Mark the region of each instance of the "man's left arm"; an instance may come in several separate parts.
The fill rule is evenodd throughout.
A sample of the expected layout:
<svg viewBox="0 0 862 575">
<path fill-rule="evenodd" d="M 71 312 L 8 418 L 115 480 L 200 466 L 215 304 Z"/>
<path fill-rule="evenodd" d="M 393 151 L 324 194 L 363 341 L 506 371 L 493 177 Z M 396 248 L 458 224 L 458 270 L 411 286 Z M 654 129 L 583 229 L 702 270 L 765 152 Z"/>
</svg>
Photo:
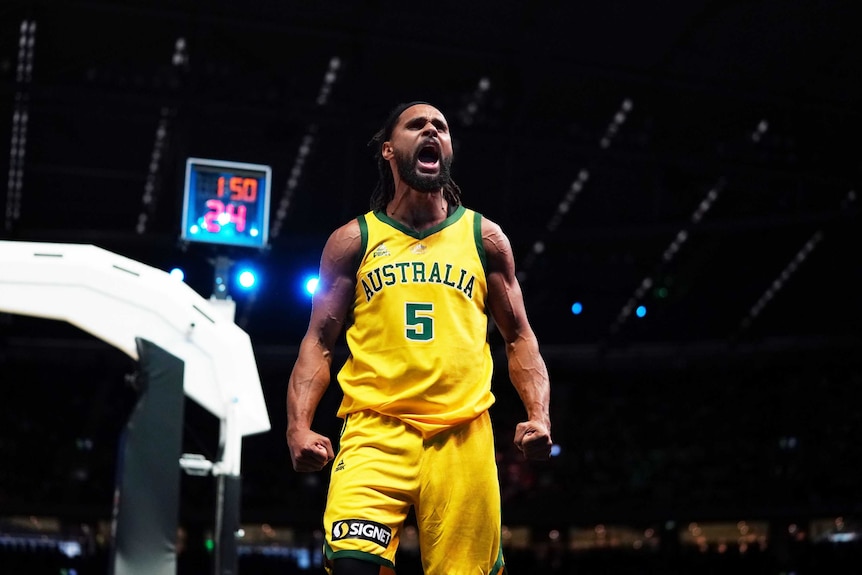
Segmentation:
<svg viewBox="0 0 862 575">
<path fill-rule="evenodd" d="M 540 351 L 537 338 L 528 320 L 521 288 L 516 276 L 514 258 L 510 242 L 498 224 L 483 218 L 482 234 L 488 267 L 488 305 L 490 313 L 505 342 L 509 376 L 527 412 L 527 419 L 516 426 L 514 443 L 528 459 L 549 459 L 552 445 L 549 409 L 550 397 L 550 384 L 546 365 Z"/>
</svg>

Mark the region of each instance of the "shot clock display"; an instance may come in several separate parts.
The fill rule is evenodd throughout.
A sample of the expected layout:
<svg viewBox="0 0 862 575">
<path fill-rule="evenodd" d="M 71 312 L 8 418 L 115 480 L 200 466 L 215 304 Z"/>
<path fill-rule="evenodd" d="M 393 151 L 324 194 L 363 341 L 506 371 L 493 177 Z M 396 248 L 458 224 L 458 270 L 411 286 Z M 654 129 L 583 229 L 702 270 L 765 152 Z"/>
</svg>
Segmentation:
<svg viewBox="0 0 862 575">
<path fill-rule="evenodd" d="M 265 165 L 197 158 L 188 158 L 186 164 L 181 238 L 188 241 L 257 248 L 266 247 L 268 240 L 271 176 L 271 167 Z"/>
</svg>

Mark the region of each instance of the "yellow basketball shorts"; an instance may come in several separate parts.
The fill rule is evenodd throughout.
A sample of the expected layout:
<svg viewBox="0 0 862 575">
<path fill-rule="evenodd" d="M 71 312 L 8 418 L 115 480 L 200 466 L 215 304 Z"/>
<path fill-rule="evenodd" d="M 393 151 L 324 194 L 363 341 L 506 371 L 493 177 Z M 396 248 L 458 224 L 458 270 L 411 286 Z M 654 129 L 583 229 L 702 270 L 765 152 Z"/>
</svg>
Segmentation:
<svg viewBox="0 0 862 575">
<path fill-rule="evenodd" d="M 415 511 L 424 575 L 497 575 L 505 573 L 501 543 L 501 506 L 492 427 L 488 411 L 471 421 L 424 439 L 419 431 L 397 419 L 368 411 L 348 415 L 341 434 L 339 451 L 334 461 L 324 517 L 325 542 L 324 547 L 328 571 L 336 558 L 356 558 L 380 564 L 382 574 L 393 570 L 401 533 L 411 505 Z"/>
</svg>

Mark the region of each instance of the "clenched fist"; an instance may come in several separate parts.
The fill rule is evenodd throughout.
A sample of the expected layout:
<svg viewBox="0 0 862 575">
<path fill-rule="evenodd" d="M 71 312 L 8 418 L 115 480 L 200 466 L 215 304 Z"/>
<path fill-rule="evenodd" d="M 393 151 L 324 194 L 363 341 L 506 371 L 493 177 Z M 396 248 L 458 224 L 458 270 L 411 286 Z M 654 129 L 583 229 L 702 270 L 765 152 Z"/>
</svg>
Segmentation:
<svg viewBox="0 0 862 575">
<path fill-rule="evenodd" d="M 531 421 L 521 422 L 516 426 L 514 443 L 527 459 L 540 460 L 546 460 L 550 458 L 552 442 L 548 426 L 538 421 L 529 420 Z"/>
<path fill-rule="evenodd" d="M 335 458 L 330 440 L 324 436 L 307 429 L 308 430 L 290 430 L 286 432 L 287 441 L 294 470 L 300 472 L 310 472 L 319 471 Z"/>
</svg>

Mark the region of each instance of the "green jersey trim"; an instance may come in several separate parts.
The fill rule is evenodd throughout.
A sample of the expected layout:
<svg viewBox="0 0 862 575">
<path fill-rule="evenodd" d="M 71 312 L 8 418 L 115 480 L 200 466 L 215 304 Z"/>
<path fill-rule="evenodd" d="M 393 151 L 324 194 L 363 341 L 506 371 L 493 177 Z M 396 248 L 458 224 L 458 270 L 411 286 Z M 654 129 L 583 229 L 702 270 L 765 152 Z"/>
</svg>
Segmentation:
<svg viewBox="0 0 862 575">
<path fill-rule="evenodd" d="M 356 257 L 355 266 L 354 266 L 357 273 L 367 249 L 369 233 L 368 232 L 368 225 L 364 214 L 358 216 L 357 219 L 360 230 L 361 244 L 360 249 Z"/>
<path fill-rule="evenodd" d="M 478 255 L 487 278 L 488 272 L 487 259 L 482 236 L 482 216 L 479 212 L 475 212 L 474 221 L 474 239 Z"/>
<path fill-rule="evenodd" d="M 451 225 L 460 219 L 466 213 L 466 209 L 463 205 L 459 205 L 452 214 L 451 214 L 441 223 L 426 230 L 420 231 L 414 230 L 391 218 L 381 211 L 376 211 L 372 213 L 382 222 L 383 222 L 393 227 L 403 233 L 409 236 L 420 240 L 426 238 Z"/>
</svg>

